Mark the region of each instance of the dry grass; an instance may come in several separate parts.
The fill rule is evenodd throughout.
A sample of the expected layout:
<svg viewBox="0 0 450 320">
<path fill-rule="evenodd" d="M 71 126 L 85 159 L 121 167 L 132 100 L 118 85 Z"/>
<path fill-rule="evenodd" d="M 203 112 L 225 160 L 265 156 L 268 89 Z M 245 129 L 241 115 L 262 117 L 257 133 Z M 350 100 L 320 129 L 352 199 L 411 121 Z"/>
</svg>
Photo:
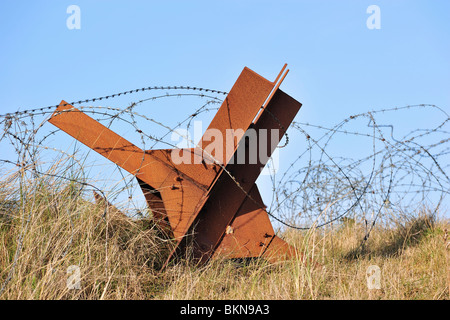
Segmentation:
<svg viewBox="0 0 450 320">
<path fill-rule="evenodd" d="M 271 264 L 261 260 L 243 261 L 217 260 L 203 266 L 197 266 L 189 261 L 182 261 L 163 270 L 158 270 L 172 245 L 160 233 L 150 218 L 132 220 L 112 211 L 103 217 L 103 209 L 77 195 L 75 184 L 42 177 L 26 185 L 22 183 L 20 188 L 7 183 L 0 184 L 0 291 L 0 299 L 449 299 L 449 249 L 445 239 L 448 222 L 431 217 L 425 212 L 397 219 L 395 228 L 376 226 L 366 244 L 361 247 L 364 229 L 360 224 L 347 222 L 342 225 L 304 232 L 291 231 L 284 234 L 285 239 L 305 252 L 323 267 L 314 268 L 295 260 Z M 368 289 L 366 271 L 370 265 L 377 265 L 381 270 L 381 289 Z M 79 266 L 81 274 L 81 289 L 67 289 L 67 268 L 72 265 Z"/>
</svg>

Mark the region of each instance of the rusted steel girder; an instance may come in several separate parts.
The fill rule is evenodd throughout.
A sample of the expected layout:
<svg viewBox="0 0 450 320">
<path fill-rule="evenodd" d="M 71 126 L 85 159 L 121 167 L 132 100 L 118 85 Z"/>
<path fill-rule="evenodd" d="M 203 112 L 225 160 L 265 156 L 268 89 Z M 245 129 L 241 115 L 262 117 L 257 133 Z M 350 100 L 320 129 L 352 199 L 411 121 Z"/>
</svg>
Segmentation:
<svg viewBox="0 0 450 320">
<path fill-rule="evenodd" d="M 276 236 L 255 182 L 279 141 L 301 107 L 300 103 L 279 89 L 280 85 L 287 73 L 285 64 L 275 81 L 271 82 L 245 67 L 225 99 L 196 148 L 182 150 L 190 161 L 175 163 L 172 158 L 174 149 L 142 150 L 74 107 L 62 101 L 52 116 L 49 122 L 116 164 L 136 177 L 155 218 L 177 241 L 177 245 L 168 258 L 166 264 L 175 257 L 184 254 L 188 243 L 192 243 L 193 256 L 201 262 L 207 262 L 211 257 L 224 256 L 231 258 L 264 257 L 270 261 L 297 256 L 296 250 L 281 239 Z M 260 154 L 261 143 L 257 143 L 257 149 L 250 150 L 245 141 L 245 135 L 250 129 L 254 130 L 259 137 L 260 132 L 265 132 L 267 136 L 266 157 L 259 158 L 255 161 L 248 161 L 255 151 Z M 214 141 L 216 148 L 211 150 L 211 129 L 225 137 L 232 133 L 232 140 L 222 138 L 222 144 Z M 243 155 L 246 157 L 244 163 L 234 161 Z M 222 152 L 216 152 L 221 148 Z"/>
</svg>

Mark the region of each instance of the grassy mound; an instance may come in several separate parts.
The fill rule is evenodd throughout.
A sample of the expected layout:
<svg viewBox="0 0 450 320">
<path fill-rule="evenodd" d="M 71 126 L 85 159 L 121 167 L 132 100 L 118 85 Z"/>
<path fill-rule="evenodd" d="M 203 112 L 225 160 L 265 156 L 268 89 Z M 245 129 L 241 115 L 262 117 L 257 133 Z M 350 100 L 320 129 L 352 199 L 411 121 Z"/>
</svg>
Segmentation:
<svg viewBox="0 0 450 320">
<path fill-rule="evenodd" d="M 406 216 L 398 215 L 393 226 L 377 225 L 367 241 L 362 241 L 366 229 L 356 221 L 348 219 L 341 223 L 305 232 L 287 231 L 282 236 L 322 266 L 316 267 L 294 260 L 271 264 L 259 259 L 248 261 L 216 260 L 200 267 L 186 260 L 160 270 L 173 243 L 163 236 L 150 217 L 131 219 L 114 210 L 108 210 L 80 196 L 75 183 L 69 183 L 46 177 L 16 187 L 5 179 L 0 185 L 0 299 L 449 299 L 449 250 L 447 240 L 448 221 L 440 220 L 424 211 Z M 369 266 L 378 266 L 380 289 L 368 289 Z M 79 275 L 80 282 L 74 282 Z"/>
</svg>

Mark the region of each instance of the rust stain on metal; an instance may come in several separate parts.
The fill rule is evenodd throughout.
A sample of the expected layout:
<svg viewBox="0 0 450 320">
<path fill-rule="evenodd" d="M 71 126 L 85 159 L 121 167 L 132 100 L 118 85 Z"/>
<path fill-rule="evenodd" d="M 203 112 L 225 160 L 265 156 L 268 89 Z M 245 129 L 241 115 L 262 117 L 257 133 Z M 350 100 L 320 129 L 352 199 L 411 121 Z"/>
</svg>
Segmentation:
<svg viewBox="0 0 450 320">
<path fill-rule="evenodd" d="M 198 144 L 199 149 L 182 149 L 191 156 L 191 163 L 174 164 L 171 157 L 172 150 L 142 150 L 79 110 L 62 101 L 52 116 L 49 122 L 116 164 L 136 177 L 155 219 L 161 227 L 177 241 L 176 247 L 170 254 L 165 264 L 184 253 L 188 243 L 193 243 L 193 256 L 201 262 L 205 262 L 214 257 L 221 256 L 232 258 L 262 257 L 271 261 L 299 256 L 294 248 L 276 236 L 255 182 L 275 147 L 273 141 L 279 142 L 302 105 L 278 88 L 289 70 L 285 72 L 286 64 L 273 83 L 245 67 L 230 91 Z M 244 135 L 251 127 L 258 133 L 267 131 L 267 156 L 250 164 L 251 152 L 243 139 Z M 207 133 L 212 129 L 226 137 L 232 132 L 232 143 L 223 138 L 222 154 L 216 154 L 217 149 L 210 148 L 211 138 Z M 237 164 L 232 161 L 239 154 L 245 154 L 245 164 Z M 278 129 L 278 136 L 272 136 L 272 129 Z M 197 162 L 199 156 L 209 161 Z M 256 152 L 262 147 L 259 142 Z M 200 149 L 206 152 L 198 154 Z M 100 201 L 98 193 L 95 198 Z"/>
</svg>

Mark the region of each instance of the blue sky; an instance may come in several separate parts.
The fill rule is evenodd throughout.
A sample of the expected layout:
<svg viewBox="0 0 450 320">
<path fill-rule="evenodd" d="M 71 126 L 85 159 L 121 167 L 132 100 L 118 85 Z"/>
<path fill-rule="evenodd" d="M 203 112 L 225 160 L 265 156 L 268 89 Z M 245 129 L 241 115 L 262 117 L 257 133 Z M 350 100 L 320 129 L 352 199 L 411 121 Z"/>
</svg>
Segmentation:
<svg viewBox="0 0 450 320">
<path fill-rule="evenodd" d="M 289 64 L 290 72 L 282 88 L 304 104 L 302 116 L 316 122 L 325 117 L 340 119 L 353 112 L 396 105 L 427 103 L 448 107 L 450 100 L 450 18 L 450 2 L 445 0 L 425 1 L 358 1 L 354 0 L 342 1 L 148 1 L 1 1 L 0 6 L 0 113 L 58 103 L 61 99 L 74 100 L 102 95 L 149 85 L 187 85 L 208 87 L 228 92 L 244 65 L 273 80 L 285 62 Z M 381 30 L 370 30 L 366 27 L 367 7 L 372 4 L 379 5 L 381 12 Z M 81 10 L 81 30 L 69 30 L 66 26 L 67 6 L 77 4 Z"/>
<path fill-rule="evenodd" d="M 334 124 L 351 115 L 369 110 L 424 103 L 437 105 L 448 112 L 450 103 L 450 1 L 377 0 L 231 1 L 76 1 L 0 1 L 0 114 L 56 104 L 62 99 L 69 101 L 85 99 L 148 86 L 188 85 L 228 91 L 243 68 L 247 66 L 272 81 L 286 62 L 290 71 L 282 86 L 283 90 L 304 104 L 296 120 L 319 124 Z M 81 12 L 81 30 L 69 30 L 65 24 L 69 15 L 65 12 L 69 5 L 79 5 Z M 365 10 L 371 5 L 378 5 L 381 11 L 381 29 L 369 30 L 365 24 L 370 15 Z M 164 108 L 151 111 L 173 117 L 173 113 Z M 426 119 L 402 119 L 405 123 Z"/>
</svg>

